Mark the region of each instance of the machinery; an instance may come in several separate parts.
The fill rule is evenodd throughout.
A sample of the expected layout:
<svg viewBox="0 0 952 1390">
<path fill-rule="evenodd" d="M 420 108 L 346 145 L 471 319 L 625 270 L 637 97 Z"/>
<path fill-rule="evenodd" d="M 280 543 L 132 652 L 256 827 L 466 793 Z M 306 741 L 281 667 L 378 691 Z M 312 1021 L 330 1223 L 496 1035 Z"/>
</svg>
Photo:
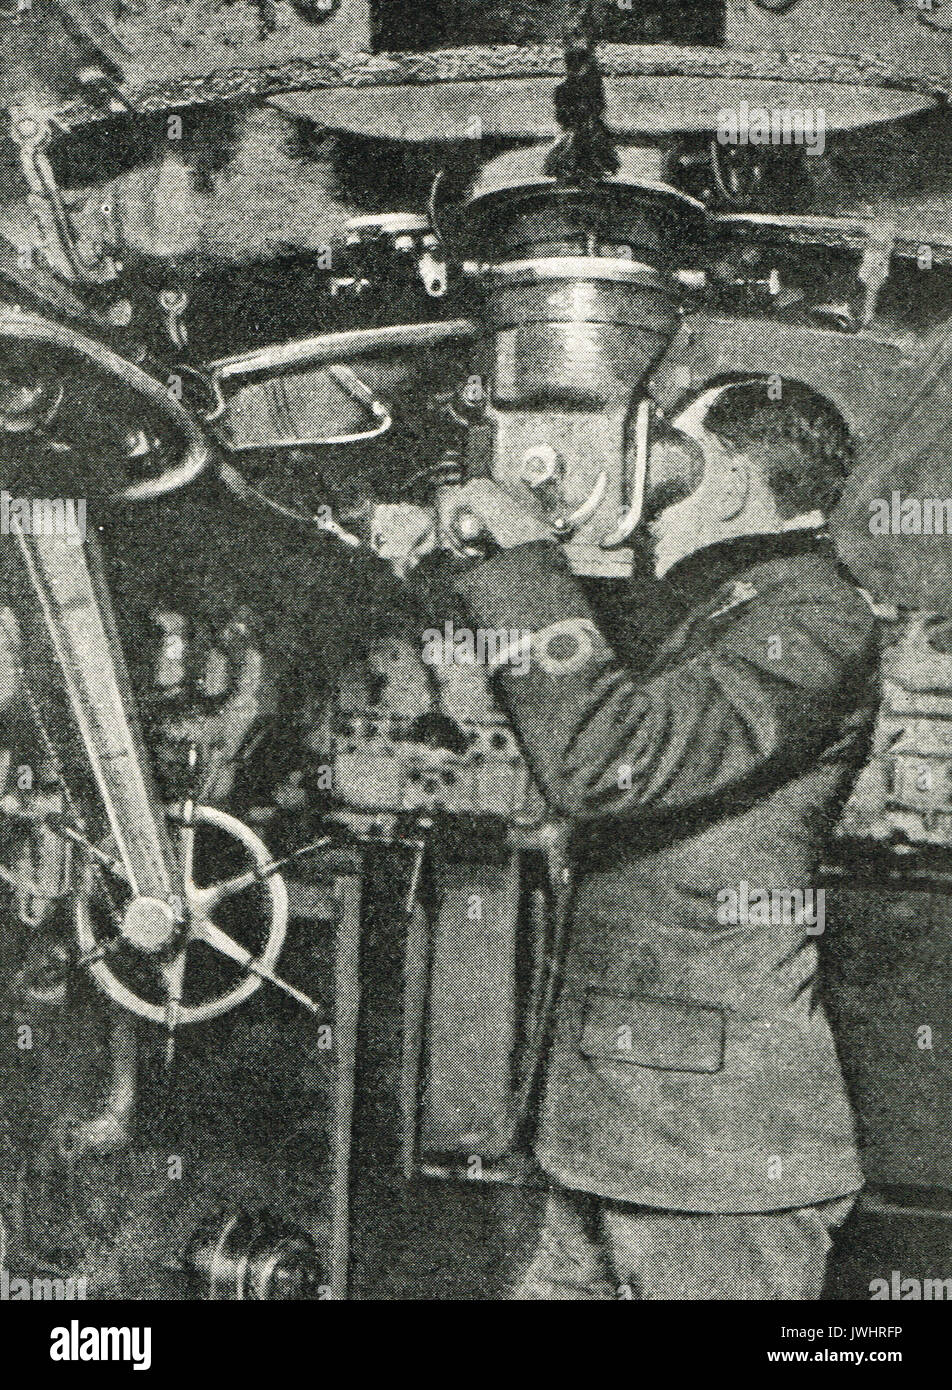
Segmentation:
<svg viewBox="0 0 952 1390">
<path fill-rule="evenodd" d="M 55 527 L 33 525 L 34 510 L 11 524 L 8 543 L 22 567 L 19 590 L 29 598 L 17 630 L 7 629 L 12 649 L 26 652 L 26 694 L 48 755 L 45 777 L 60 795 L 53 813 L 42 798 L 37 809 L 30 789 L 20 805 L 13 796 L 4 807 L 9 818 L 38 819 L 80 852 L 73 865 L 77 940 L 81 961 L 108 995 L 127 1010 L 170 1027 L 219 1014 L 241 1002 L 268 977 L 280 950 L 286 917 L 286 896 L 280 875 L 258 837 L 227 814 L 187 799 L 169 815 L 156 799 L 94 532 L 71 539 Z M 84 495 L 96 494 L 85 464 L 92 460 L 101 485 L 130 458 L 157 460 L 158 468 L 123 489 L 128 500 L 177 488 L 206 467 L 209 449 L 199 429 L 155 378 L 77 332 L 15 308 L 3 317 L 5 473 L 32 503 L 40 476 L 47 485 L 59 459 Z M 247 971 L 237 988 L 216 999 L 190 1002 L 183 993 L 187 948 L 199 939 Z M 233 941 L 213 923 L 212 914 L 230 896 L 251 890 L 264 894 L 263 944 L 251 951 Z M 203 853 L 196 843 L 211 831 L 234 842 L 246 862 L 245 871 L 222 882 L 199 885 L 195 877 Z M 123 982 L 121 961 L 125 952 L 153 967 L 160 994 L 150 1000 Z M 94 419 L 104 426 L 99 438 L 90 439 Z M 44 677 L 44 655 L 57 678 Z"/>
<path fill-rule="evenodd" d="M 266 982 L 318 1017 L 321 1007 L 280 973 L 289 905 L 283 870 L 310 860 L 335 881 L 336 1081 L 332 1290 L 345 1293 L 349 1146 L 359 1023 L 362 857 L 368 845 L 410 852 L 410 888 L 400 923 L 404 977 L 400 1122 L 404 1170 L 510 1177 L 558 945 L 565 828 L 552 820 L 480 670 L 450 660 L 424 673 L 412 699 L 384 661 L 362 695 L 332 698 L 307 749 L 330 774 L 330 795 L 315 803 L 322 831 L 276 859 L 255 829 L 203 794 L 208 781 L 198 745 L 189 751 L 181 798 L 163 805 L 140 720 L 147 692 L 132 689 L 92 516 L 78 544 L 65 533 L 66 501 L 145 503 L 214 475 L 245 507 L 299 526 L 315 543 L 355 549 L 372 538 L 375 508 L 414 502 L 438 507 L 448 485 L 486 475 L 526 491 L 580 577 L 602 591 L 642 580 L 636 540 L 653 421 L 701 385 L 755 373 L 791 376 L 827 394 L 852 429 L 862 465 L 834 523 L 843 553 L 881 604 L 940 609 L 952 602 L 952 569 L 922 575 L 921 554 L 898 545 L 885 574 L 865 519 L 869 502 L 899 473 L 912 491 L 927 486 L 929 453 L 951 416 L 952 231 L 921 234 L 886 216 L 814 211 L 818 179 L 802 141 L 777 149 L 718 138 L 722 111 L 821 108 L 832 141 L 929 118 L 947 98 L 947 78 L 905 63 L 744 49 L 599 45 L 591 28 L 560 44 L 396 54 L 319 53 L 292 63 L 127 80 L 121 54 L 101 52 L 80 83 L 52 95 L 26 83 L 7 99 L 13 148 L 43 246 L 0 253 L 0 438 L 5 496 L 22 506 L 0 542 L 8 560 L 12 665 L 25 664 L 27 698 L 44 757 L 36 784 L 0 803 L 5 822 L 32 839 L 10 880 L 24 921 L 50 900 L 69 899 L 75 936 L 66 965 L 84 970 L 116 1008 L 106 1109 L 71 1137 L 73 1158 L 124 1144 L 135 1100 L 134 1017 L 174 1034 L 237 1008 Z M 92 248 L 62 191 L 57 158 L 75 131 L 227 100 L 264 103 L 358 139 L 388 128 L 408 143 L 439 144 L 444 168 L 418 205 L 352 215 L 318 254 L 309 331 L 208 354 L 196 350 L 191 313 L 200 291 L 177 266 L 145 266 L 107 234 Z M 920 786 L 915 758 L 948 760 L 936 731 L 945 711 L 925 673 L 889 706 L 916 746 L 883 735 L 881 765 L 846 818 L 850 836 L 950 846 L 952 781 Z M 261 1217 L 232 1217 L 198 1233 L 185 1258 L 216 1297 L 272 1297 L 279 1255 L 298 1294 L 320 1282 L 306 1239 Z M 210 994 L 189 973 L 199 949 L 228 964 Z M 473 552 L 481 539 L 461 514 L 440 539 L 450 551 Z M 33 526 L 35 503 L 63 501 L 64 526 Z M 216 688 L 219 709 L 235 686 L 228 670 Z M 464 158 L 465 142 L 486 142 L 485 159 Z M 329 6 L 312 23 L 344 24 Z"/>
</svg>

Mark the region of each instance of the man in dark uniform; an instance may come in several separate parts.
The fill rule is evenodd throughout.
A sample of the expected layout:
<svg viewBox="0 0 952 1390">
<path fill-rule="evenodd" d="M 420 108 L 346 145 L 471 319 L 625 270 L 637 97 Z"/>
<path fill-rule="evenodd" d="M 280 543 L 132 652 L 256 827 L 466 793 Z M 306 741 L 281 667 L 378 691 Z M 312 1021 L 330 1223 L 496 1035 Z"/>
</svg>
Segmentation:
<svg viewBox="0 0 952 1390">
<path fill-rule="evenodd" d="M 687 611 L 646 674 L 635 672 L 609 647 L 561 553 L 519 500 L 483 480 L 461 488 L 457 501 L 481 517 L 497 549 L 452 582 L 481 629 L 531 632 L 532 662 L 497 666 L 496 687 L 549 802 L 576 825 L 577 891 L 535 1135 L 535 1156 L 552 1183 L 538 1252 L 515 1292 L 518 1298 L 817 1298 L 821 1292 L 831 1231 L 844 1219 L 861 1184 L 849 1105 L 829 1025 L 815 995 L 820 914 L 803 909 L 815 894 L 819 855 L 862 758 L 875 701 L 876 623 L 866 598 L 841 570 L 823 528 L 850 464 L 849 432 L 826 400 L 796 384 L 751 380 L 711 389 L 690 402 L 652 449 L 646 505 L 658 574 Z"/>
</svg>

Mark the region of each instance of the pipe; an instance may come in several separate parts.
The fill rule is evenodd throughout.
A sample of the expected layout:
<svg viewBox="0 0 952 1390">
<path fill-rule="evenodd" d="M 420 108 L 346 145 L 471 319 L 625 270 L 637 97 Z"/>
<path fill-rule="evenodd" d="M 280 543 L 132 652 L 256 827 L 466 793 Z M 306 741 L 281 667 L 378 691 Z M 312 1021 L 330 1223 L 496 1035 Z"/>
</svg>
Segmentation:
<svg viewBox="0 0 952 1390">
<path fill-rule="evenodd" d="M 297 367 L 306 367 L 338 362 L 345 358 L 367 353 L 426 347 L 444 342 L 474 338 L 479 331 L 476 324 L 466 318 L 426 323 L 406 324 L 328 333 L 258 349 L 220 359 L 209 364 L 207 369 L 215 382 Z"/>
<path fill-rule="evenodd" d="M 112 1015 L 108 1041 L 110 1064 L 109 1088 L 100 1111 L 87 1119 L 73 1123 L 61 1137 L 57 1146 L 60 1157 L 71 1164 L 86 1156 L 100 1156 L 124 1148 L 129 1141 L 137 1098 L 137 1068 L 138 1054 L 136 1030 L 133 1022 L 124 1012 Z"/>
</svg>

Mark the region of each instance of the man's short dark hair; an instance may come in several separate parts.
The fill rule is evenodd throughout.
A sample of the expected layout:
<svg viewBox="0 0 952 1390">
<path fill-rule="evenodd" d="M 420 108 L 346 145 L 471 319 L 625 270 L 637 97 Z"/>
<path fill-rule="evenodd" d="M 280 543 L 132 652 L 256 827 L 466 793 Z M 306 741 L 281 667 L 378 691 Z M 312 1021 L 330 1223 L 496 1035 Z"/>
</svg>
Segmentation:
<svg viewBox="0 0 952 1390">
<path fill-rule="evenodd" d="M 768 378 L 739 380 L 713 402 L 702 424 L 731 451 L 746 454 L 763 468 L 764 477 L 774 495 L 780 516 L 785 519 L 817 509 L 828 515 L 838 501 L 855 459 L 849 430 L 838 410 L 822 395 L 797 381 Z"/>
</svg>

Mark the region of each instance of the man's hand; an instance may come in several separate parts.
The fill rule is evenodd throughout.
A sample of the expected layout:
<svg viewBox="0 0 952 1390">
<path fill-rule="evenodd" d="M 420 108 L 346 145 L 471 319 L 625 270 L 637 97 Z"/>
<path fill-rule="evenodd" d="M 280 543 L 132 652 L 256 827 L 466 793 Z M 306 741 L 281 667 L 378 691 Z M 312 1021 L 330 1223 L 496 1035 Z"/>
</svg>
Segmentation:
<svg viewBox="0 0 952 1390">
<path fill-rule="evenodd" d="M 533 541 L 553 538 L 552 526 L 527 502 L 491 479 L 475 479 L 466 484 L 442 489 L 436 509 L 421 508 L 410 504 L 381 505 L 374 509 L 371 530 L 371 544 L 376 553 L 391 564 L 398 578 L 403 579 L 424 556 L 440 548 L 461 556 L 477 554 L 489 542 L 505 549 Z"/>
<path fill-rule="evenodd" d="M 390 563 L 398 579 L 404 579 L 426 554 L 431 553 L 437 546 L 437 519 L 434 511 L 407 503 L 380 505 L 374 508 L 371 523 L 371 546 L 380 557 Z"/>
<path fill-rule="evenodd" d="M 490 478 L 477 478 L 459 487 L 443 489 L 440 498 L 440 514 L 441 528 L 455 546 L 472 544 L 466 531 L 474 530 L 477 540 L 481 532 L 498 546 L 506 549 L 534 541 L 553 538 L 552 527 L 535 507 L 533 498 L 525 499 Z"/>
</svg>

